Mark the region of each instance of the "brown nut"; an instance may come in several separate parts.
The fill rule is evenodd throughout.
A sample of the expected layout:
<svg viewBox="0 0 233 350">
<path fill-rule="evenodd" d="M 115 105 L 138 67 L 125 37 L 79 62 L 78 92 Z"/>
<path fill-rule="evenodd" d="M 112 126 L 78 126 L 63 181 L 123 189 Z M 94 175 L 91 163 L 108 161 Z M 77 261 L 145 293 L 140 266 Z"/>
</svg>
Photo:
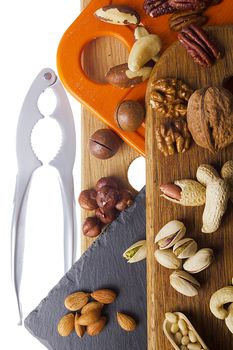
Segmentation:
<svg viewBox="0 0 233 350">
<path fill-rule="evenodd" d="M 94 210 L 98 208 L 97 201 L 96 203 L 96 198 L 97 192 L 93 189 L 89 189 L 91 190 L 85 190 L 80 193 L 78 200 L 80 207 L 86 210 Z"/>
<path fill-rule="evenodd" d="M 96 217 L 103 223 L 105 224 L 109 224 L 113 222 L 115 219 L 117 215 L 117 211 L 113 209 L 107 211 L 100 208 L 98 208 L 95 212 Z"/>
<path fill-rule="evenodd" d="M 135 72 L 130 71 L 128 67 L 128 63 L 123 63 L 125 64 L 118 65 L 110 68 L 108 72 L 106 74 L 106 81 L 110 84 L 117 87 L 122 88 L 129 88 L 139 84 L 148 79 L 151 73 L 152 69 L 151 67 L 144 66 L 139 70 Z"/>
<path fill-rule="evenodd" d="M 118 105 L 115 112 L 115 120 L 118 127 L 124 131 L 127 131 L 132 132 L 138 129 L 142 123 L 145 117 L 145 111 L 143 107 L 138 101 L 130 100 L 125 100 Z"/>
<path fill-rule="evenodd" d="M 118 135 L 111 130 L 109 129 L 99 129 L 90 137 L 89 142 L 89 150 L 91 154 L 97 158 L 102 159 L 108 159 L 114 156 L 117 152 L 122 143 L 122 141 Z"/>
<path fill-rule="evenodd" d="M 96 184 L 96 191 L 98 191 L 103 187 L 107 186 L 112 188 L 119 189 L 119 184 L 117 180 L 115 178 L 111 177 L 104 177 L 100 179 L 99 179 L 97 183 Z"/>
<path fill-rule="evenodd" d="M 123 211 L 129 207 L 133 205 L 134 201 L 133 200 L 133 196 L 131 192 L 127 190 L 123 189 L 125 190 L 120 191 L 119 197 L 119 201 L 117 203 L 115 207 L 118 211 Z"/>
<path fill-rule="evenodd" d="M 202 25 L 207 22 L 208 18 L 204 15 L 203 15 L 202 11 L 198 10 L 194 11 L 190 10 L 185 10 L 183 11 L 178 11 L 176 12 L 170 17 L 169 22 L 170 29 L 174 31 L 179 31 L 183 29 L 183 27 L 184 27 L 193 23 L 195 23 L 201 26 Z"/>
<path fill-rule="evenodd" d="M 104 328 L 106 324 L 107 319 L 104 316 L 99 319 L 99 320 L 94 323 L 93 323 L 88 326 L 87 327 L 87 334 L 90 336 L 95 336 L 99 334 Z"/>
<path fill-rule="evenodd" d="M 114 208 L 118 200 L 119 196 L 119 191 L 113 188 L 107 187 L 109 186 L 103 186 L 97 193 L 97 198 L 96 196 L 97 203 L 99 207 L 104 209 L 105 210 L 109 210 Z"/>
<path fill-rule="evenodd" d="M 103 226 L 99 219 L 96 217 L 89 217 L 87 218 L 86 218 L 83 224 L 83 229 L 82 227 L 83 233 L 84 235 L 90 237 L 95 237 L 99 235 L 101 233 L 102 227 Z"/>
</svg>

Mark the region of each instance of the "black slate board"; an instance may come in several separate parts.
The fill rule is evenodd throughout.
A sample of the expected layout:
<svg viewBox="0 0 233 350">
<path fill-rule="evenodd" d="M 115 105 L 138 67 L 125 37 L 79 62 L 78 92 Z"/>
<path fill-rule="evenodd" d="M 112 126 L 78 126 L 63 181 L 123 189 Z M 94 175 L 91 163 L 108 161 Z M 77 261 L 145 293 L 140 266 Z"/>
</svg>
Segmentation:
<svg viewBox="0 0 233 350">
<path fill-rule="evenodd" d="M 69 271 L 61 280 L 50 292 L 34 311 L 32 311 L 26 319 L 24 325 L 36 338 L 50 350 L 147 350 L 147 325 L 146 302 L 146 260 L 133 264 L 128 264 L 122 256 L 123 252 L 132 244 L 141 239 L 145 239 L 146 231 L 145 187 L 138 195 L 133 206 L 121 214 L 92 245 L 73 266 Z M 104 307 L 105 313 L 108 319 L 108 323 L 104 330 L 97 336 L 93 337 L 86 335 L 80 340 L 74 332 L 68 337 L 61 337 L 57 332 L 57 325 L 61 317 L 68 312 L 64 306 L 64 300 L 66 296 L 73 292 L 81 290 L 86 291 L 92 291 L 101 288 L 109 288 L 115 290 L 119 295 L 114 303 Z M 131 314 L 138 322 L 138 326 L 134 332 L 128 333 L 122 330 L 118 325 L 116 321 L 116 311 L 125 312 Z"/>
</svg>

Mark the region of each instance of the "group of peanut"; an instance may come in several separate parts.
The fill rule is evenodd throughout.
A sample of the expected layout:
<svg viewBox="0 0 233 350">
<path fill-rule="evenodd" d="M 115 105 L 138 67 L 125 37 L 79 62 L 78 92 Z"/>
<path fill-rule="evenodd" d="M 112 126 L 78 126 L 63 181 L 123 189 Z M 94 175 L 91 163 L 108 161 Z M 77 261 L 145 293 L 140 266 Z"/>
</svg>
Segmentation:
<svg viewBox="0 0 233 350">
<path fill-rule="evenodd" d="M 101 289 L 90 293 L 83 292 L 81 291 L 73 293 L 66 297 L 64 304 L 65 306 L 71 313 L 67 314 L 60 319 L 57 328 L 59 334 L 64 337 L 69 336 L 74 330 L 79 338 L 83 337 L 85 333 L 90 336 L 96 336 L 103 330 L 108 319 L 102 315 L 103 307 L 114 302 L 117 296 L 115 292 L 109 289 Z M 117 311 L 117 321 L 120 327 L 127 332 L 134 331 L 136 327 L 136 321 L 131 316 Z"/>
</svg>

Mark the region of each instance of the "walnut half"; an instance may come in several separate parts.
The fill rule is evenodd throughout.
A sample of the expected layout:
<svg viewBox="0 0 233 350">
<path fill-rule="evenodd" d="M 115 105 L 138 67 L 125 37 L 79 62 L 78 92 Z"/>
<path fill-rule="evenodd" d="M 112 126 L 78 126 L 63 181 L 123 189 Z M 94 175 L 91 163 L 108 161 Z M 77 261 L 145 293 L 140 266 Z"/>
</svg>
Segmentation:
<svg viewBox="0 0 233 350">
<path fill-rule="evenodd" d="M 160 126 L 155 129 L 155 133 L 157 145 L 158 149 L 166 156 L 175 154 L 176 153 L 182 153 L 190 148 L 191 140 L 191 135 L 188 129 L 187 124 L 185 120 L 169 120 L 160 124 Z"/>
</svg>

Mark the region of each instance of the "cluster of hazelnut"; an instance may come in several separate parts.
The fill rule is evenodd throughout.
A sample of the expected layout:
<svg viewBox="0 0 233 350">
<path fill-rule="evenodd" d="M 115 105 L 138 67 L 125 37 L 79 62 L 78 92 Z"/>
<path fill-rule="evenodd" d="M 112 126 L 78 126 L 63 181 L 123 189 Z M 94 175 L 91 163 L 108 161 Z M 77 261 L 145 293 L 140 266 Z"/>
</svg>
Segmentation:
<svg viewBox="0 0 233 350">
<path fill-rule="evenodd" d="M 84 235 L 90 237 L 95 237 L 99 235 L 105 225 L 109 224 L 116 219 L 120 212 L 122 212 L 133 204 L 133 195 L 129 190 L 125 189 L 121 189 L 119 182 L 116 178 L 110 177 L 102 177 L 97 183 L 95 189 L 91 189 L 85 190 L 80 193 L 78 201 L 81 207 L 82 208 L 89 211 L 95 211 L 95 216 L 87 217 L 84 222 L 82 230 Z"/>
</svg>

